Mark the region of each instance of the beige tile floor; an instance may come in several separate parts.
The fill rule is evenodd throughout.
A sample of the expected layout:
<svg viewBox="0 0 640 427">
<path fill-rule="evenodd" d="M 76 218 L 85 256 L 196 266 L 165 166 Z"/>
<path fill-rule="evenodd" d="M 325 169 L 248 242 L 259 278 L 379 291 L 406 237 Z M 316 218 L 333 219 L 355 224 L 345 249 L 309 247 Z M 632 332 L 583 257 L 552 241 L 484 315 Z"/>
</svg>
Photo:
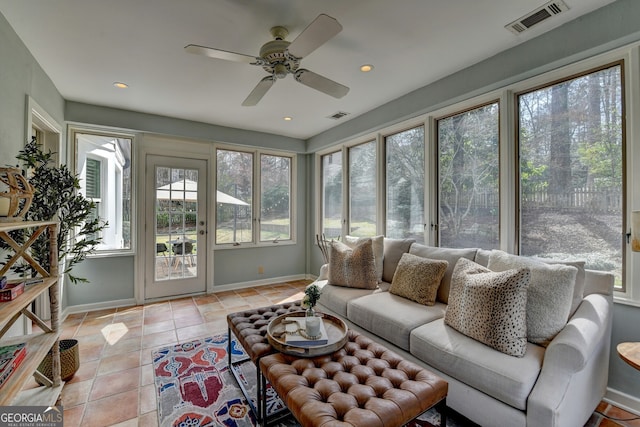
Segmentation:
<svg viewBox="0 0 640 427">
<path fill-rule="evenodd" d="M 62 338 L 76 338 L 80 344 L 80 370 L 64 386 L 61 397 L 64 410 L 64 427 L 143 426 L 157 426 L 157 407 L 151 356 L 152 350 L 173 344 L 227 331 L 226 314 L 242 310 L 301 299 L 304 287 L 311 281 L 302 280 L 233 291 L 227 291 L 209 295 L 184 298 L 139 306 L 88 312 L 69 315 L 62 324 Z M 587 427 L 640 426 L 640 420 L 615 422 L 595 413 Z M 618 419 L 630 419 L 636 416 L 602 402 L 598 409 L 602 413 Z M 36 387 L 37 383 L 33 381 L 25 387 Z"/>
<path fill-rule="evenodd" d="M 61 339 L 76 338 L 80 345 L 80 368 L 73 378 L 65 384 L 61 396 L 64 409 L 64 427 L 139 426 L 157 426 L 156 399 L 151 356 L 152 350 L 169 345 L 227 331 L 226 314 L 246 309 L 301 299 L 304 287 L 311 281 L 302 280 L 233 291 L 226 291 L 210 295 L 185 298 L 139 306 L 73 314 L 68 316 L 63 322 Z M 38 384 L 33 381 L 26 387 L 34 387 Z"/>
</svg>

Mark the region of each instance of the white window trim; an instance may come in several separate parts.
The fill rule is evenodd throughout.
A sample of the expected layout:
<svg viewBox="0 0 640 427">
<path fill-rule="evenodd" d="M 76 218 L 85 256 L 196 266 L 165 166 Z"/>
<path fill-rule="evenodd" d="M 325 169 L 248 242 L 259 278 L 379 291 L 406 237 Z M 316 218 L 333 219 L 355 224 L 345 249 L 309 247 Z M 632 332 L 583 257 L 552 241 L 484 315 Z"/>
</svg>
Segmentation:
<svg viewBox="0 0 640 427">
<path fill-rule="evenodd" d="M 124 129 L 99 126 L 91 126 L 77 123 L 73 123 L 68 126 L 67 138 L 70 149 L 70 170 L 77 171 L 78 159 L 76 139 L 76 134 L 106 135 L 117 138 L 130 139 L 132 144 L 131 151 L 131 164 L 132 168 L 131 175 L 130 227 L 130 247 L 125 249 L 98 249 L 93 253 L 87 255 L 87 258 L 101 258 L 125 256 L 131 256 L 136 254 L 137 240 L 137 230 L 136 226 L 137 210 L 137 174 L 135 170 L 137 166 L 136 148 L 139 135 Z M 100 190 L 104 192 L 104 187 Z M 102 181 L 100 185 L 104 185 Z"/>
<path fill-rule="evenodd" d="M 242 242 L 238 244 L 228 243 L 217 243 L 214 234 L 213 241 L 213 246 L 214 250 L 236 250 L 249 248 L 297 245 L 297 209 L 298 199 L 297 192 L 298 188 L 297 183 L 297 153 L 267 149 L 252 149 L 247 147 L 222 144 L 214 144 L 212 153 L 213 173 L 213 189 L 217 190 L 217 151 L 220 150 L 232 151 L 252 154 L 254 159 L 253 163 L 252 196 L 252 212 L 253 234 L 251 242 Z M 290 171 L 291 182 L 290 187 L 290 220 L 291 234 L 290 239 L 273 241 L 261 241 L 260 238 L 261 186 L 261 155 L 267 155 L 291 158 Z M 214 210 L 213 215 L 215 219 L 217 202 L 215 195 L 212 204 Z M 213 221 L 214 227 L 214 233 L 217 233 L 217 218 Z"/>
</svg>

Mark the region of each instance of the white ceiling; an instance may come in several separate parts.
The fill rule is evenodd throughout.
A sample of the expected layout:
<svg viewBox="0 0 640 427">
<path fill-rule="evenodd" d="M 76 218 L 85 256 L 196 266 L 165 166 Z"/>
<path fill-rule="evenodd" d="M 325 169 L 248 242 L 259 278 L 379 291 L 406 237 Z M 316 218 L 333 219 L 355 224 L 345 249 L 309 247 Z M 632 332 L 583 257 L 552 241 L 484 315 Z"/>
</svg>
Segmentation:
<svg viewBox="0 0 640 427">
<path fill-rule="evenodd" d="M 545 0 L 148 0 L 0 0 L 0 10 L 64 97 L 69 100 L 306 139 L 385 103 L 605 5 L 614 0 L 564 0 L 570 9 L 516 36 L 503 26 L 545 4 Z M 241 103 L 266 72 L 260 67 L 188 54 L 183 49 L 186 44 L 198 44 L 258 57 L 260 46 L 271 39 L 269 28 L 278 25 L 287 27 L 290 42 L 321 12 L 332 16 L 343 25 L 343 31 L 301 61 L 304 67 L 350 87 L 349 93 L 343 99 L 335 99 L 298 83 L 290 75 L 276 83 L 256 107 L 242 107 Z M 351 114 L 337 122 L 326 117 L 343 110 Z M 364 63 L 374 64 L 375 70 L 366 74 L 357 69 Z M 112 84 L 117 81 L 128 83 L 129 89 L 116 89 Z M 291 116 L 293 120 L 285 123 L 283 116 Z"/>
</svg>

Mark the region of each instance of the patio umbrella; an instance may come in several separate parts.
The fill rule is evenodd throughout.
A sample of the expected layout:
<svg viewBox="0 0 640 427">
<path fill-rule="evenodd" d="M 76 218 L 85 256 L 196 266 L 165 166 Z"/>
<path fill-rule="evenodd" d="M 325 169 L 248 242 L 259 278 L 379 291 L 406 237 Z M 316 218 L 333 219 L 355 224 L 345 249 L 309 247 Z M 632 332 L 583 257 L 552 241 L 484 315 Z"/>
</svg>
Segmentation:
<svg viewBox="0 0 640 427">
<path fill-rule="evenodd" d="M 185 179 L 158 187 L 156 191 L 156 198 L 162 200 L 176 200 L 195 201 L 197 194 L 197 182 L 191 180 Z M 249 204 L 239 199 L 218 190 L 217 192 L 216 199 L 217 203 L 231 204 L 233 205 L 248 206 Z"/>
</svg>

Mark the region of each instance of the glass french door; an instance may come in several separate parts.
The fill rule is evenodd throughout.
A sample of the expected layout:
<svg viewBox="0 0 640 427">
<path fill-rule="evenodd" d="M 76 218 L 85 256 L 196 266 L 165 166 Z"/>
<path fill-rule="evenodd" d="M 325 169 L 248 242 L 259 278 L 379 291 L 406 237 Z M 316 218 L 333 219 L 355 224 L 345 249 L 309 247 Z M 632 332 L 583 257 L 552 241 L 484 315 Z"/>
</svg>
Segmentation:
<svg viewBox="0 0 640 427">
<path fill-rule="evenodd" d="M 206 160 L 148 155 L 146 161 L 146 243 L 146 262 L 145 299 L 168 297 L 206 292 L 206 206 L 207 164 Z"/>
</svg>

